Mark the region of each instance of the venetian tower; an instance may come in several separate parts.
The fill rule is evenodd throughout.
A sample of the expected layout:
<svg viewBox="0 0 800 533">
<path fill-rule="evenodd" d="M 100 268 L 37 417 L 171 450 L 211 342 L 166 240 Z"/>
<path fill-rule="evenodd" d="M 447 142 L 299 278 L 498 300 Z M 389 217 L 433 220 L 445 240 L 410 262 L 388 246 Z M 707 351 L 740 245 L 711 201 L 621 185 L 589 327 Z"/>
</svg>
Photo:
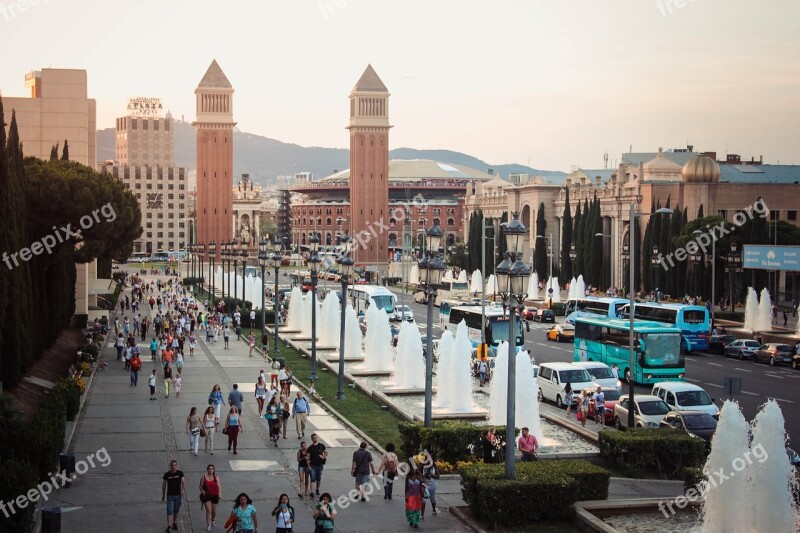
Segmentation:
<svg viewBox="0 0 800 533">
<path fill-rule="evenodd" d="M 388 262 L 388 235 L 381 228 L 388 223 L 389 197 L 389 159 L 388 136 L 390 127 L 388 113 L 389 91 L 369 64 L 350 94 L 350 120 L 347 128 L 350 133 L 350 175 L 349 179 L 351 219 L 349 233 L 354 239 L 354 260 L 357 265 L 369 265 L 384 264 Z"/>
<path fill-rule="evenodd" d="M 197 229 L 196 243 L 206 243 L 206 253 L 209 249 L 208 243 L 212 241 L 216 242 L 218 251 L 221 243 L 230 240 L 233 236 L 233 129 L 236 124 L 233 120 L 232 105 L 232 97 L 234 90 L 231 84 L 215 60 L 213 60 L 195 91 L 196 97 L 196 121 L 192 123 L 196 130 L 196 143 L 197 193 L 196 197 Z"/>
</svg>

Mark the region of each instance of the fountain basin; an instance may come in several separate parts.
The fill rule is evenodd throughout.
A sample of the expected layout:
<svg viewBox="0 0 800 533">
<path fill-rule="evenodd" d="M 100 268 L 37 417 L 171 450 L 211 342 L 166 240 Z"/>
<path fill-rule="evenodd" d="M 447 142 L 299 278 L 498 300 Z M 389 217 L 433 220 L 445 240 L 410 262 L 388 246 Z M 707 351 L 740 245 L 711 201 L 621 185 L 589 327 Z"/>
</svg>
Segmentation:
<svg viewBox="0 0 800 533">
<path fill-rule="evenodd" d="M 432 411 L 432 419 L 437 420 L 479 420 L 483 423 L 488 415 L 488 410 L 477 410 L 469 412 L 457 412 L 434 409 Z"/>
<path fill-rule="evenodd" d="M 363 362 L 365 360 L 364 357 L 345 357 L 344 360 L 345 363 Z M 338 363 L 339 361 L 339 357 L 337 356 L 335 357 L 327 357 L 327 361 L 333 363 Z M 317 350 L 321 349 L 318 346 Z"/>
<path fill-rule="evenodd" d="M 703 531 L 700 515 L 702 500 L 688 501 L 684 509 L 679 509 L 670 498 L 649 498 L 647 499 L 603 500 L 576 502 L 575 507 L 576 512 L 575 519 L 584 529 L 608 533 L 621 532 L 631 533 L 659 531 L 677 531 L 689 533 L 699 533 Z M 676 512 L 673 515 L 665 505 L 668 501 Z M 659 509 L 659 503 L 665 508 L 667 515 Z"/>
<path fill-rule="evenodd" d="M 350 369 L 349 374 L 355 377 L 378 376 L 390 376 L 392 371 L 377 371 L 362 369 L 356 369 L 358 368 L 351 370 Z M 347 359 L 344 360 L 347 362 Z"/>
</svg>

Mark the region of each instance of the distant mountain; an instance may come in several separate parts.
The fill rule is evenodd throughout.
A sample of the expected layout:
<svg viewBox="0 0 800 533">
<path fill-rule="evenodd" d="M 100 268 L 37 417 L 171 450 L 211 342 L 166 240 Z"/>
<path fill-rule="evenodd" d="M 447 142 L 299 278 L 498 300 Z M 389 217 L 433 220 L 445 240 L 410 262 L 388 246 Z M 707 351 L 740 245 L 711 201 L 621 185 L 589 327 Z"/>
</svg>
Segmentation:
<svg viewBox="0 0 800 533">
<path fill-rule="evenodd" d="M 247 172 L 256 183 L 267 184 L 279 175 L 288 175 L 308 171 L 317 179 L 327 176 L 335 171 L 349 168 L 349 150 L 345 149 L 300 146 L 244 132 L 234 131 L 234 177 Z M 486 172 L 490 168 L 503 177 L 515 172 L 530 172 L 535 175 L 540 175 L 557 183 L 562 181 L 567 174 L 559 171 L 533 169 L 517 164 L 492 165 L 469 155 L 448 150 L 420 150 L 409 148 L 399 148 L 390 151 L 390 159 L 427 159 L 466 166 Z M 190 123 L 175 121 L 175 164 L 194 170 L 196 155 L 195 132 Z M 115 129 L 108 128 L 97 132 L 97 154 L 100 161 L 115 159 Z"/>
</svg>

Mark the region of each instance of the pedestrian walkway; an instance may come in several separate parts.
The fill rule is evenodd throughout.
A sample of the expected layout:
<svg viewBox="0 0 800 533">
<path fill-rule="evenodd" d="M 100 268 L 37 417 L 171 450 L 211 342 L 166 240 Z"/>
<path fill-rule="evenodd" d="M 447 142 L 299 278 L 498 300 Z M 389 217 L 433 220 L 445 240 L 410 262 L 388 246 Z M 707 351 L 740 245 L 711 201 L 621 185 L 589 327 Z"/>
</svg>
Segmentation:
<svg viewBox="0 0 800 533">
<path fill-rule="evenodd" d="M 299 444 L 292 419 L 285 439 L 279 439 L 277 448 L 270 442 L 266 421 L 259 418 L 253 389 L 260 369 L 268 369 L 259 354 L 248 358 L 248 347 L 232 333 L 229 351 L 224 349 L 221 336 L 217 343 L 206 344 L 204 335 L 199 333 L 195 357 L 185 356 L 181 395 L 165 397 L 160 363 L 150 361 L 148 345 L 142 342 L 142 367 L 138 387 L 133 387 L 111 344 L 102 351 L 109 369 L 96 374 L 69 448 L 78 462 L 104 447 L 110 460 L 107 467 L 98 464 L 76 478 L 70 488 L 63 488 L 52 495 L 46 506 L 62 507 L 62 532 L 157 532 L 166 530 L 166 506 L 161 500 L 162 475 L 169 469 L 169 461 L 175 458 L 186 477 L 186 494 L 178 523 L 178 531 L 206 531 L 205 516 L 198 497 L 200 479 L 208 464 L 214 464 L 223 489 L 215 531 L 222 531 L 236 495 L 244 491 L 251 497 L 258 512 L 260 531 L 272 531 L 276 523 L 270 515 L 281 493 L 287 493 L 296 513 L 295 532 L 313 532 L 312 502 L 299 499 L 295 457 Z M 224 398 L 237 382 L 245 398 L 237 456 L 227 452 L 227 436 L 215 434 L 215 455 L 205 454 L 201 438 L 199 457 L 191 454 L 184 424 L 192 406 L 203 412 L 213 385 L 220 384 Z M 351 458 L 361 439 L 314 402 L 306 431 L 306 442 L 315 431 L 330 450 L 321 486 L 336 500 L 354 487 L 354 478 L 350 477 Z M 340 509 L 336 521 L 336 531 L 408 531 L 404 516 L 403 487 L 399 485 L 392 501 L 383 500 L 381 490 L 376 490 L 368 503 L 353 502 L 349 507 Z M 439 515 L 427 517 L 420 529 L 431 531 L 469 531 L 447 510 L 450 505 L 463 505 L 457 479 L 439 481 Z M 158 401 L 149 401 L 147 379 L 153 367 L 158 369 Z M 152 316 L 148 304 L 139 308 L 143 316 Z M 373 451 L 376 468 L 381 456 Z M 158 279 L 149 275 L 147 281 Z"/>
</svg>

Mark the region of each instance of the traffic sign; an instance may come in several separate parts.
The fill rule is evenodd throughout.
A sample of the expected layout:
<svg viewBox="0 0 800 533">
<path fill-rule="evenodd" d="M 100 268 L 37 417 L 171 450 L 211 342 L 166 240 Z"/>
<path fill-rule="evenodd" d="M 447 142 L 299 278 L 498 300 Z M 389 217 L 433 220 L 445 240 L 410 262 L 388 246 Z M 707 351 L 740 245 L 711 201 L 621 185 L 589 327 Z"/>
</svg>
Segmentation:
<svg viewBox="0 0 800 533">
<path fill-rule="evenodd" d="M 553 288 L 549 288 L 548 291 L 549 294 L 553 294 L 554 291 Z"/>
</svg>

